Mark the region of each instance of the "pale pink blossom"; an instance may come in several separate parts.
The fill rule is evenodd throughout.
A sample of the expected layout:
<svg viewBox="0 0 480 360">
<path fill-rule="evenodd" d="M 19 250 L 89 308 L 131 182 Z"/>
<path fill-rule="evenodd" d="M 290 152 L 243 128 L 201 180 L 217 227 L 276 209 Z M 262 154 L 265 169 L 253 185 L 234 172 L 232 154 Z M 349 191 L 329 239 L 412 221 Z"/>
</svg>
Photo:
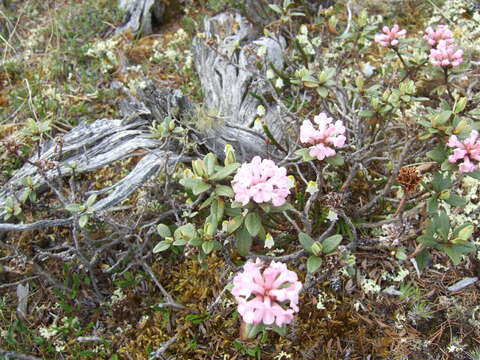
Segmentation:
<svg viewBox="0 0 480 360">
<path fill-rule="evenodd" d="M 274 206 L 280 206 L 284 204 L 286 198 L 290 193 L 291 183 L 287 175 L 285 167 L 277 167 L 273 161 L 265 159 L 263 161 L 259 156 L 255 156 L 250 163 L 244 163 L 238 170 L 232 182 L 232 187 L 235 194 L 235 201 L 239 202 L 245 205 L 252 199 L 257 203 L 265 203 L 271 201 Z"/>
<path fill-rule="evenodd" d="M 309 120 L 304 120 L 300 129 L 300 141 L 303 143 L 311 144 L 310 151 L 310 155 L 320 160 L 330 157 L 335 156 L 337 152 L 332 148 L 335 147 L 340 148 L 344 146 L 346 139 L 344 135 L 346 129 L 345 128 L 342 121 L 338 120 L 335 122 L 324 113 L 323 112 L 314 117 L 314 121 L 318 128 Z"/>
<path fill-rule="evenodd" d="M 273 261 L 267 268 L 262 261 L 257 258 L 255 263 L 250 260 L 244 265 L 244 271 L 236 275 L 232 282 L 234 286 L 231 292 L 238 304 L 238 311 L 245 323 L 250 324 L 260 324 L 271 325 L 275 323 L 279 328 L 293 320 L 293 314 L 299 311 L 298 305 L 299 295 L 302 285 L 296 273 L 287 269 L 286 265 L 282 263 Z"/>
<path fill-rule="evenodd" d="M 480 168 L 480 140 L 478 140 L 479 134 L 477 130 L 472 130 L 467 139 L 462 142 L 454 135 L 452 135 L 447 143 L 447 146 L 454 148 L 452 155 L 450 155 L 448 159 L 450 163 L 455 163 L 460 160 L 463 160 L 459 167 L 459 172 L 471 172 L 475 171 Z"/>
<path fill-rule="evenodd" d="M 407 31 L 404 29 L 400 30 L 399 24 L 395 24 L 390 30 L 386 25 L 382 29 L 384 34 L 375 34 L 375 42 L 379 43 L 382 47 L 394 47 L 398 45 L 399 41 L 398 39 L 406 35 Z"/>
<path fill-rule="evenodd" d="M 455 67 L 459 65 L 463 62 L 463 50 L 457 50 L 454 45 L 450 45 L 444 40 L 440 40 L 436 48 L 432 48 L 429 55 L 431 63 L 435 66 L 444 67 Z"/>
<path fill-rule="evenodd" d="M 425 34 L 422 38 L 427 41 L 430 46 L 434 47 L 438 44 L 440 40 L 444 40 L 447 44 L 452 44 L 454 41 L 453 37 L 453 33 L 450 31 L 446 25 L 439 25 L 437 29 L 435 30 L 431 27 L 426 28 L 425 30 Z"/>
</svg>

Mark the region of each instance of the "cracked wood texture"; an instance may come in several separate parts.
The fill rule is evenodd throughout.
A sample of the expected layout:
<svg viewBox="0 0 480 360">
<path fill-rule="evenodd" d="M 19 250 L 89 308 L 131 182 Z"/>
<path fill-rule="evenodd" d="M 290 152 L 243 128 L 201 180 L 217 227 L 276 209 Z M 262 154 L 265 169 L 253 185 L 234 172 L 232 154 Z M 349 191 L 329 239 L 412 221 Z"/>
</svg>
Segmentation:
<svg viewBox="0 0 480 360">
<path fill-rule="evenodd" d="M 204 94 L 203 116 L 211 119 L 210 124 L 203 129 L 207 136 L 206 145 L 210 150 L 220 156 L 223 152 L 224 146 L 228 143 L 237 148 L 240 160 L 249 160 L 254 156 L 271 157 L 279 153 L 274 145 L 267 145 L 267 137 L 260 125 L 256 122 L 258 105 L 262 104 L 267 112 L 263 120 L 277 142 L 285 144 L 285 131 L 289 127 L 281 108 L 275 103 L 271 104 L 261 98 L 266 94 L 274 91 L 271 85 L 265 77 L 266 70 L 272 62 L 277 69 L 283 69 L 283 51 L 286 43 L 283 38 L 276 39 L 265 37 L 258 38 L 259 33 L 249 21 L 238 13 L 226 12 L 204 20 L 205 31 L 204 36 L 195 38 L 193 43 L 194 59 Z M 257 55 L 260 47 L 264 47 L 266 54 L 264 58 Z"/>
<path fill-rule="evenodd" d="M 136 98 L 127 93 L 128 98 L 120 103 L 122 119 L 100 119 L 90 123 L 82 123 L 56 141 L 46 143 L 0 190 L 0 216 L 6 215 L 3 206 L 8 196 L 15 194 L 19 197 L 23 191 L 22 179 L 29 176 L 35 184 L 40 184 L 39 193 L 47 189 L 47 183 L 33 163 L 52 161 L 58 162 L 58 166 L 45 172 L 49 179 L 71 176 L 75 167 L 76 174 L 94 171 L 120 160 L 139 155 L 140 150 L 146 153 L 131 172 L 116 184 L 87 194 L 106 195 L 93 206 L 95 210 L 107 210 L 125 199 L 146 181 L 170 164 L 179 161 L 187 161 L 192 159 L 180 154 L 175 142 L 168 143 L 152 138 L 148 128 L 155 121 L 162 122 L 166 116 L 171 116 L 191 129 L 192 141 L 215 153 L 218 157 L 223 158 L 225 145 L 229 143 L 236 148 L 239 161 L 249 160 L 256 155 L 271 158 L 281 154 L 275 146 L 267 143 L 267 137 L 261 126 L 255 125 L 258 106 L 263 95 L 274 90 L 264 77 L 266 68 L 272 63 L 278 69 L 283 68 L 283 58 L 284 40 L 264 37 L 257 38 L 258 33 L 246 19 L 237 13 L 225 12 L 205 20 L 205 38 L 195 38 L 193 46 L 196 66 L 205 95 L 203 104 L 193 104 L 178 90 L 167 88 L 158 88 L 151 84 L 144 89 L 138 89 Z M 285 144 L 288 119 L 277 105 L 263 102 L 266 111 L 263 120 L 276 140 Z M 266 47 L 266 59 L 257 57 L 259 47 Z"/>
</svg>

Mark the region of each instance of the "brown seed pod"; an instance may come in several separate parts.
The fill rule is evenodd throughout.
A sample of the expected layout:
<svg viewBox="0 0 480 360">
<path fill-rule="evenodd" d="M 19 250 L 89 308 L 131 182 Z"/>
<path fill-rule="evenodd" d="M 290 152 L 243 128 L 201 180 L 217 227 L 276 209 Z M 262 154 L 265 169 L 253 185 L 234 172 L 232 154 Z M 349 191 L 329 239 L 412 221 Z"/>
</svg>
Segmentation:
<svg viewBox="0 0 480 360">
<path fill-rule="evenodd" d="M 420 182 L 422 178 L 417 168 L 418 167 L 403 167 L 397 176 L 396 180 L 404 187 L 406 192 L 410 193 L 415 191 L 417 186 Z"/>
</svg>

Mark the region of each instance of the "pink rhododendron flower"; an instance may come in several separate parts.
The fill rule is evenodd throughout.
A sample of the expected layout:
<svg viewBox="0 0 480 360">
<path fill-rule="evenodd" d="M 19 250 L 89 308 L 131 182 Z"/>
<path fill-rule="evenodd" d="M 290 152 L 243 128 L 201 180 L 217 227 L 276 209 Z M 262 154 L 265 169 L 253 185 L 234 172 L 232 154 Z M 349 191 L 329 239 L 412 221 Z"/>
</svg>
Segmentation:
<svg viewBox="0 0 480 360">
<path fill-rule="evenodd" d="M 335 156 L 336 152 L 332 147 L 343 147 L 347 138 L 343 135 L 346 130 L 341 120 L 339 120 L 333 123 L 333 119 L 328 117 L 325 113 L 321 113 L 314 117 L 314 122 L 318 125 L 318 129 L 314 127 L 313 123 L 309 120 L 304 120 L 304 121 L 300 129 L 300 141 L 303 143 L 307 143 L 312 145 L 310 148 L 310 155 L 320 160 L 330 157 Z"/>
<path fill-rule="evenodd" d="M 431 63 L 436 66 L 443 67 L 455 67 L 459 65 L 463 62 L 463 50 L 457 50 L 454 45 L 450 45 L 444 40 L 440 40 L 436 48 L 432 48 L 429 55 Z"/>
<path fill-rule="evenodd" d="M 399 26 L 400 25 L 396 24 L 390 29 L 386 26 L 385 25 L 382 29 L 384 33 L 382 34 L 376 34 L 375 37 L 375 42 L 379 43 L 381 46 L 386 47 L 393 47 L 399 44 L 398 38 L 405 36 L 407 32 L 405 29 L 400 30 Z"/>
<path fill-rule="evenodd" d="M 259 156 L 255 156 L 250 163 L 244 163 L 238 170 L 232 182 L 232 187 L 235 194 L 235 201 L 240 202 L 245 205 L 252 199 L 257 203 L 263 203 L 271 201 L 274 206 L 280 206 L 284 204 L 286 198 L 290 193 L 291 182 L 286 174 L 286 169 L 283 167 L 277 167 L 273 161 L 265 159 L 263 161 Z"/>
<path fill-rule="evenodd" d="M 447 44 L 452 44 L 454 41 L 453 37 L 453 33 L 450 31 L 446 25 L 439 25 L 436 31 L 432 29 L 434 28 L 430 27 L 429 27 L 425 29 L 425 34 L 422 38 L 428 42 L 430 46 L 434 47 L 438 44 L 440 40 L 444 40 Z"/>
<path fill-rule="evenodd" d="M 271 325 L 275 323 L 279 328 L 291 322 L 293 318 L 293 314 L 299 311 L 298 304 L 299 295 L 302 285 L 296 273 L 287 269 L 286 265 L 282 263 L 273 261 L 267 268 L 262 261 L 257 258 L 256 262 L 249 260 L 243 267 L 244 271 L 236 275 L 233 281 L 234 286 L 231 292 L 238 304 L 238 311 L 246 324 L 260 324 Z"/>
<path fill-rule="evenodd" d="M 462 142 L 454 134 L 449 139 L 447 146 L 454 148 L 452 155 L 450 155 L 448 159 L 450 163 L 455 163 L 460 160 L 463 160 L 459 167 L 459 172 L 471 172 L 475 171 L 480 168 L 480 140 L 478 140 L 479 135 L 478 131 L 474 130 L 469 134 L 469 137 Z M 476 161 L 476 165 L 473 161 L 472 160 Z"/>
</svg>

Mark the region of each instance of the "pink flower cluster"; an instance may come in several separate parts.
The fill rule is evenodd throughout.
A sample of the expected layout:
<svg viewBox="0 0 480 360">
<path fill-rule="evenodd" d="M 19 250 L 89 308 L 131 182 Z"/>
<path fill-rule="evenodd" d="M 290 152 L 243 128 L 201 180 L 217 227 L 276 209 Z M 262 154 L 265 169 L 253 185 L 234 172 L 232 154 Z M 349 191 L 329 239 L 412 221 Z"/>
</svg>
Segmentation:
<svg viewBox="0 0 480 360">
<path fill-rule="evenodd" d="M 431 63 L 435 66 L 444 67 L 455 67 L 459 65 L 463 62 L 463 50 L 457 50 L 455 46 L 448 44 L 446 40 L 440 40 L 436 48 L 432 48 L 429 55 Z"/>
<path fill-rule="evenodd" d="M 386 47 L 393 47 L 399 44 L 398 38 L 405 36 L 407 32 L 405 29 L 400 30 L 399 24 L 395 24 L 390 30 L 386 25 L 382 29 L 384 33 L 382 34 L 376 34 L 375 37 L 375 42 L 379 43 L 381 46 Z"/>
<path fill-rule="evenodd" d="M 235 194 L 235 201 L 240 202 L 245 205 L 252 199 L 257 203 L 263 203 L 271 201 L 274 206 L 280 206 L 284 204 L 286 198 L 290 193 L 291 182 L 286 174 L 286 168 L 282 167 L 277 167 L 273 161 L 265 159 L 263 161 L 259 156 L 255 156 L 250 163 L 244 163 L 238 170 L 232 182 L 232 187 Z"/>
<path fill-rule="evenodd" d="M 343 147 L 347 138 L 343 135 L 346 130 L 341 120 L 339 120 L 333 123 L 333 119 L 328 117 L 325 113 L 321 113 L 314 117 L 314 122 L 318 125 L 318 129 L 316 129 L 310 120 L 304 120 L 300 130 L 300 141 L 303 143 L 307 143 L 312 145 L 310 148 L 310 155 L 317 158 L 319 161 L 329 157 L 335 156 L 336 152 L 331 146 L 339 147 Z"/>
<path fill-rule="evenodd" d="M 452 155 L 450 155 L 448 159 L 450 163 L 455 163 L 460 160 L 463 160 L 459 167 L 459 172 L 471 172 L 475 171 L 480 168 L 480 140 L 478 140 L 479 134 L 477 130 L 473 130 L 469 135 L 463 142 L 458 139 L 457 136 L 453 135 L 450 137 L 447 146 L 454 148 Z M 477 164 L 473 164 L 472 160 L 476 160 Z"/>
<path fill-rule="evenodd" d="M 435 47 L 439 42 L 439 41 L 443 40 L 448 44 L 452 44 L 454 41 L 453 37 L 453 33 L 450 31 L 446 25 L 439 25 L 437 29 L 435 30 L 431 27 L 426 28 L 425 30 L 425 34 L 422 38 L 427 41 L 430 46 Z"/>
<path fill-rule="evenodd" d="M 427 28 L 423 37 L 432 47 L 430 51 L 430 61 L 434 66 L 445 67 L 455 67 L 459 65 L 463 62 L 463 51 L 456 48 L 453 44 L 454 43 L 453 34 L 446 25 L 439 25 L 435 31 L 431 26 Z"/>
<path fill-rule="evenodd" d="M 292 321 L 294 313 L 299 311 L 298 304 L 299 295 L 302 285 L 295 272 L 288 270 L 286 265 L 282 263 L 272 261 L 268 267 L 265 267 L 262 261 L 257 258 L 256 262 L 249 260 L 243 267 L 244 271 L 236 275 L 233 281 L 234 286 L 231 292 L 238 304 L 238 311 L 246 324 L 259 324 L 272 325 L 274 322 L 279 328 Z"/>
</svg>

